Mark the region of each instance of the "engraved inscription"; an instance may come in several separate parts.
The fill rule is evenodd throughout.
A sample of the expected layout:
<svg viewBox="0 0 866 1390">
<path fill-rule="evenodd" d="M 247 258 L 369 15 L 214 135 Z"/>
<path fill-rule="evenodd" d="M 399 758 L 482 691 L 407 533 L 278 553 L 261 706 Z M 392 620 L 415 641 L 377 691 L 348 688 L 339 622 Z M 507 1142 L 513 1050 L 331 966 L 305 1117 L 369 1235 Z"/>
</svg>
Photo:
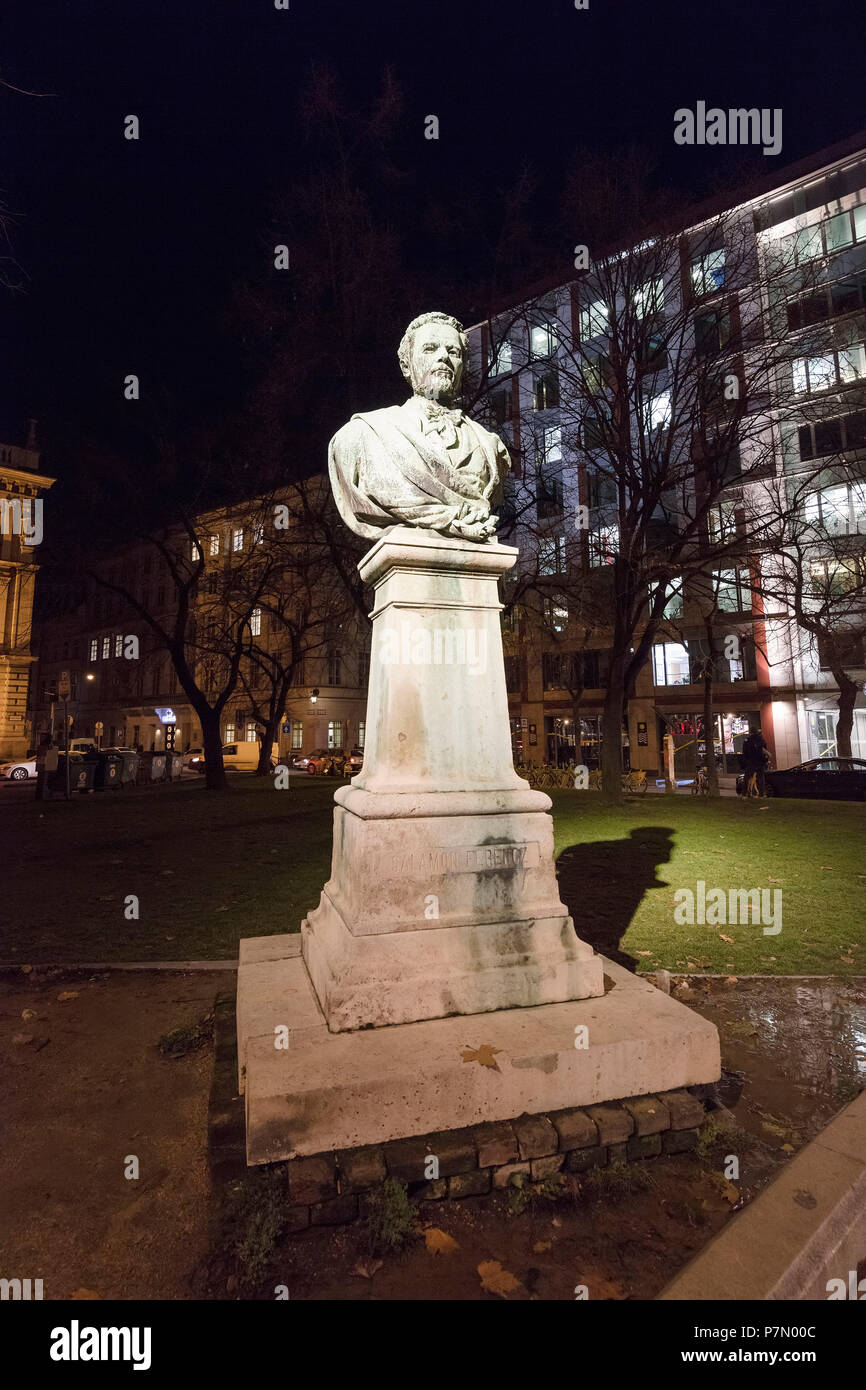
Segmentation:
<svg viewBox="0 0 866 1390">
<path fill-rule="evenodd" d="M 497 844 L 468 847 L 452 847 L 434 848 L 391 857 L 383 867 L 390 877 L 416 874 L 425 876 L 503 870 L 517 871 L 538 866 L 540 857 L 538 841 L 521 844 Z"/>
</svg>

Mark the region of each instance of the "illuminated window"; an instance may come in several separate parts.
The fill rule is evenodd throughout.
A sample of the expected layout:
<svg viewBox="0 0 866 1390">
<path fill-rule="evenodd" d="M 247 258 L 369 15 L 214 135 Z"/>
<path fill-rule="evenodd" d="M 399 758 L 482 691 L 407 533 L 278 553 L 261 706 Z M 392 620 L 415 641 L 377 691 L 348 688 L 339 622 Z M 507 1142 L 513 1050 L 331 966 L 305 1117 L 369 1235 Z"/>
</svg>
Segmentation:
<svg viewBox="0 0 866 1390">
<path fill-rule="evenodd" d="M 688 649 L 683 643 L 659 643 L 653 645 L 653 674 L 655 686 L 676 685 L 689 684 L 691 680 Z"/>
<path fill-rule="evenodd" d="M 489 364 L 489 374 L 493 377 L 512 371 L 512 344 L 506 340 L 502 342 L 496 351 L 491 353 Z"/>
<path fill-rule="evenodd" d="M 250 626 L 251 635 L 258 637 L 261 633 L 262 618 L 261 609 L 257 607 L 251 611 Z"/>
<path fill-rule="evenodd" d="M 254 528 L 253 533 L 253 545 L 261 545 L 264 541 L 264 523 L 257 523 Z"/>
<path fill-rule="evenodd" d="M 358 748 L 363 750 L 365 746 L 365 724 L 363 721 L 359 723 L 358 736 Z"/>
<path fill-rule="evenodd" d="M 342 747 L 342 725 L 341 721 L 330 721 L 328 725 L 328 749 L 338 749 Z"/>
<path fill-rule="evenodd" d="M 716 249 L 694 259 L 691 266 L 691 273 L 692 281 L 696 294 L 701 297 L 714 293 L 723 288 L 725 281 L 725 253 L 723 249 Z"/>
<path fill-rule="evenodd" d="M 737 533 L 736 506 L 735 502 L 722 502 L 709 509 L 708 525 L 710 540 L 714 542 L 725 542 L 735 537 Z"/>
<path fill-rule="evenodd" d="M 535 359 L 548 357 L 556 353 L 557 343 L 557 334 L 555 325 L 546 322 L 542 324 L 531 326 L 529 334 L 530 344 L 530 358 Z"/>
<path fill-rule="evenodd" d="M 212 534 L 209 539 L 209 552 L 211 556 L 218 556 L 220 548 L 220 539 L 218 534 Z"/>
<path fill-rule="evenodd" d="M 579 321 L 580 339 L 584 341 L 603 335 L 608 331 L 608 308 L 602 300 L 596 300 L 580 310 Z"/>
<path fill-rule="evenodd" d="M 751 611 L 752 603 L 750 573 L 747 568 L 716 571 L 712 573 L 719 611 L 732 612 Z"/>
<path fill-rule="evenodd" d="M 190 557 L 193 562 L 199 561 L 201 557 L 201 551 L 197 543 L 193 540 L 190 547 Z"/>
<path fill-rule="evenodd" d="M 119 633 L 115 635 L 114 642 L 114 656 L 119 657 L 123 654 L 123 635 Z"/>
<path fill-rule="evenodd" d="M 233 743 L 235 739 L 236 728 L 235 723 L 231 722 L 226 724 L 224 731 L 224 743 L 227 744 Z"/>
<path fill-rule="evenodd" d="M 92 662 L 96 661 L 98 657 L 98 639 L 93 638 L 90 642 L 89 649 L 89 660 Z"/>
<path fill-rule="evenodd" d="M 255 722 L 249 721 L 246 725 L 245 739 L 249 742 L 254 742 L 257 738 L 257 727 Z"/>
<path fill-rule="evenodd" d="M 293 750 L 299 750 L 302 748 L 303 736 L 303 723 L 299 720 L 291 720 L 291 746 Z"/>
<path fill-rule="evenodd" d="M 232 531 L 232 548 L 233 552 L 239 552 L 243 550 L 244 533 L 243 528 L 234 528 Z"/>
<path fill-rule="evenodd" d="M 681 617 L 683 610 L 683 598 L 682 579 L 678 578 L 667 582 L 666 586 L 667 596 L 661 616 L 664 618 L 673 619 Z M 650 584 L 648 588 L 649 602 L 653 602 L 658 586 L 657 584 Z"/>
<path fill-rule="evenodd" d="M 634 298 L 635 314 L 640 318 L 660 313 L 663 307 L 663 280 L 659 278 L 654 278 L 641 285 L 635 293 Z"/>
<path fill-rule="evenodd" d="M 647 424 L 647 432 L 665 428 L 670 424 L 671 416 L 671 391 L 665 391 L 648 398 L 645 402 L 645 408 Z"/>
<path fill-rule="evenodd" d="M 109 636 L 104 636 L 102 639 L 102 659 L 107 659 L 110 655 L 111 640 Z"/>
<path fill-rule="evenodd" d="M 619 539 L 619 528 L 617 524 L 605 525 L 589 532 L 589 561 L 592 568 L 612 563 L 618 551 Z"/>
<path fill-rule="evenodd" d="M 556 536 L 540 539 L 538 550 L 538 571 L 540 575 L 552 575 L 566 570 L 565 536 Z"/>
</svg>

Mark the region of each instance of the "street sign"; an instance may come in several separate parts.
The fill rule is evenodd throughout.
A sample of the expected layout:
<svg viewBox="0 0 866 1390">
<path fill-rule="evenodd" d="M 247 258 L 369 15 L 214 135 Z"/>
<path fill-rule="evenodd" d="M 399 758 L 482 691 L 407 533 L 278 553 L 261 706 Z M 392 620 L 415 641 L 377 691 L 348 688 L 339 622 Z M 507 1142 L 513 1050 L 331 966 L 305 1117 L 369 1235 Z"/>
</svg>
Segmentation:
<svg viewBox="0 0 866 1390">
<path fill-rule="evenodd" d="M 291 727 L 290 722 L 286 721 L 281 724 L 281 732 L 285 735 L 289 735 L 291 732 Z"/>
<path fill-rule="evenodd" d="M 163 707 L 154 709 L 162 724 L 172 724 L 176 723 L 176 715 L 170 707 Z"/>
<path fill-rule="evenodd" d="M 69 701 L 71 694 L 71 687 L 70 674 L 68 670 L 60 671 L 58 681 L 57 698 L 62 701 Z"/>
</svg>

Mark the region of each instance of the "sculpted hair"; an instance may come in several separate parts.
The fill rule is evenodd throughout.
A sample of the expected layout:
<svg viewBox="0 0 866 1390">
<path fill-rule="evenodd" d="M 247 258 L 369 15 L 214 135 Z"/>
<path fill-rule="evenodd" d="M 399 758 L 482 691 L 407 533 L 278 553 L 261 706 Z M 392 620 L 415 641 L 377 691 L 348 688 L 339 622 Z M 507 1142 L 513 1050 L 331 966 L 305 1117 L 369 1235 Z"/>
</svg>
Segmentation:
<svg viewBox="0 0 866 1390">
<path fill-rule="evenodd" d="M 422 315 L 413 320 L 408 326 L 399 345 L 398 358 L 402 374 L 407 381 L 411 381 L 410 366 L 410 358 L 412 342 L 415 334 L 422 327 L 432 322 L 442 322 L 454 328 L 459 333 L 464 359 L 468 350 L 468 339 L 463 330 L 463 325 L 454 317 L 441 312 L 431 312 Z"/>
</svg>

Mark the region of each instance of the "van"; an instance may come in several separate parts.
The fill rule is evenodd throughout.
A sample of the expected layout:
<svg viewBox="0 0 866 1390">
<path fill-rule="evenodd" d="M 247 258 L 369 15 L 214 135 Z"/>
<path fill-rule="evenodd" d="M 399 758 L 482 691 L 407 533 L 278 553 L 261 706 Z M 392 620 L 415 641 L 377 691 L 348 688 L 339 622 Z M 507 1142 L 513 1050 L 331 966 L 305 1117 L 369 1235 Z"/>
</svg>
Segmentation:
<svg viewBox="0 0 866 1390">
<path fill-rule="evenodd" d="M 258 740 L 231 743 L 223 746 L 222 753 L 224 766 L 227 771 L 238 770 L 255 771 L 258 765 L 261 744 Z M 271 758 L 271 770 L 276 766 L 279 755 L 278 745 L 275 741 L 272 745 Z"/>
</svg>

